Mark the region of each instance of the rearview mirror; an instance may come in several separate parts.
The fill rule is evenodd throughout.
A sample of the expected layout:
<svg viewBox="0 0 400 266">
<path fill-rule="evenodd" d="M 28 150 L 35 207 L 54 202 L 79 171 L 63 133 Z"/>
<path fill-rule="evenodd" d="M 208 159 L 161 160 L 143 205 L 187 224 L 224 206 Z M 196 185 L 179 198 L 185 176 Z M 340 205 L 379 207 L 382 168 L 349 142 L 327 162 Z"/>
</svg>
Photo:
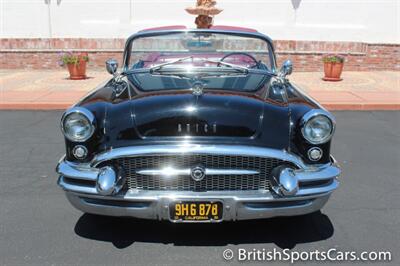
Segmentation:
<svg viewBox="0 0 400 266">
<path fill-rule="evenodd" d="M 117 60 L 113 59 L 110 59 L 106 61 L 106 66 L 107 72 L 114 76 L 117 74 L 118 64 Z"/>
<path fill-rule="evenodd" d="M 293 65 L 291 61 L 292 60 L 286 60 L 283 64 L 278 73 L 278 76 L 283 77 L 283 78 L 286 77 L 286 76 L 291 74 L 293 69 Z"/>
</svg>

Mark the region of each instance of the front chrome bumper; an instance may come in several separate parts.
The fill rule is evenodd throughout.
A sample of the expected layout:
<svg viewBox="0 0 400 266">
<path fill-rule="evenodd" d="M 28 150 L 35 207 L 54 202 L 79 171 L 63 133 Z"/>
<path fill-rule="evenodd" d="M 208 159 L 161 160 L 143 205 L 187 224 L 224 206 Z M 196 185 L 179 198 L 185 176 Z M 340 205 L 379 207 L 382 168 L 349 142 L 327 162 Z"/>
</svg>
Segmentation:
<svg viewBox="0 0 400 266">
<path fill-rule="evenodd" d="M 291 161 L 297 164 L 300 169 L 294 171 L 301 187 L 294 196 L 283 196 L 267 190 L 251 191 L 214 191 L 200 192 L 178 191 L 147 191 L 133 190 L 123 191 L 113 196 L 103 196 L 99 194 L 95 186 L 99 170 L 96 165 L 107 158 L 115 158 L 115 154 L 122 156 L 129 155 L 125 147 L 122 154 L 121 151 L 115 151 L 100 155 L 88 164 L 75 164 L 61 159 L 56 170 L 60 175 L 58 183 L 66 192 L 68 199 L 74 207 L 84 212 L 112 216 L 126 216 L 147 219 L 169 220 L 169 207 L 171 202 L 178 201 L 222 201 L 224 206 L 223 221 L 268 218 L 278 216 L 290 216 L 301 215 L 314 212 L 320 209 L 324 206 L 333 190 L 337 188 L 339 184 L 337 179 L 341 172 L 333 158 L 331 164 L 307 166 L 297 156 L 280 151 L 273 151 L 274 155 Z M 264 148 L 264 156 L 270 156 L 272 151 Z M 263 148 L 256 148 L 257 155 L 263 155 Z M 170 148 L 167 148 L 168 152 L 172 152 Z M 221 152 L 221 148 L 215 150 Z"/>
</svg>

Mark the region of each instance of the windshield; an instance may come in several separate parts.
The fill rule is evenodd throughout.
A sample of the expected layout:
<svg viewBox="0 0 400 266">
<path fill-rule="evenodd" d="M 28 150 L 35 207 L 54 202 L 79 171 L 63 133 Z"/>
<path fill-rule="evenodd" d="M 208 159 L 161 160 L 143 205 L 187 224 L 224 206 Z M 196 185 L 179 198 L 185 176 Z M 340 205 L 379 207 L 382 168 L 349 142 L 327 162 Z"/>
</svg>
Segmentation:
<svg viewBox="0 0 400 266">
<path fill-rule="evenodd" d="M 273 71 L 273 58 L 269 47 L 269 43 L 262 39 L 256 37 L 235 35 L 222 33 L 198 32 L 181 32 L 145 37 L 140 37 L 133 40 L 131 45 L 127 72 L 130 72 L 132 82 L 143 90 L 184 89 L 190 89 L 193 84 L 201 80 L 206 88 L 239 90 L 250 91 L 258 89 L 265 78 L 265 73 Z"/>
</svg>

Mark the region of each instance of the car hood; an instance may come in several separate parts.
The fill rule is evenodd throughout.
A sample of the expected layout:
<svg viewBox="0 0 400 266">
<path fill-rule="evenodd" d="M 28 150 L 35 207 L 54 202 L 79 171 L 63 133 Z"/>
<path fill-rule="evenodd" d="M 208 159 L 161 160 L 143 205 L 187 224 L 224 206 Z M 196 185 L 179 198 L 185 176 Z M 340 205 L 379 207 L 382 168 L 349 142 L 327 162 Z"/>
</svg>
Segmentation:
<svg viewBox="0 0 400 266">
<path fill-rule="evenodd" d="M 276 149 L 290 149 L 290 116 L 288 103 L 282 101 L 274 100 L 262 94 L 206 89 L 201 96 L 193 95 L 191 90 L 180 90 L 162 91 L 147 93 L 138 93 L 134 95 L 115 98 L 112 88 L 106 86 L 87 97 L 79 105 L 85 107 L 94 113 L 97 119 L 98 151 L 113 148 L 140 145 L 149 145 L 170 142 L 213 143 L 260 146 Z"/>
<path fill-rule="evenodd" d="M 132 102 L 132 110 L 134 114 L 134 122 L 140 135 L 142 138 L 155 137 L 178 137 L 182 136 L 201 137 L 253 137 L 259 133 L 264 112 L 264 103 L 250 94 L 246 95 L 240 95 L 223 92 L 213 92 L 209 91 L 200 96 L 196 96 L 190 92 L 175 92 L 177 91 L 158 94 L 151 94 L 143 97 L 139 97 Z"/>
<path fill-rule="evenodd" d="M 115 147 L 120 146 L 132 145 L 130 141 L 147 143 L 169 141 L 189 141 L 199 143 L 205 142 L 212 143 L 230 143 L 261 146 L 279 149 L 287 149 L 289 145 L 289 139 L 290 127 L 288 106 L 274 101 L 270 101 L 251 93 L 244 93 L 209 90 L 205 90 L 202 96 L 194 96 L 191 91 L 169 91 L 154 93 L 148 93 L 135 96 L 129 101 L 130 115 L 130 126 L 126 116 L 121 124 L 122 108 L 113 108 L 109 109 L 110 140 L 115 139 L 110 145 Z M 112 120 L 111 117 L 120 117 Z"/>
</svg>

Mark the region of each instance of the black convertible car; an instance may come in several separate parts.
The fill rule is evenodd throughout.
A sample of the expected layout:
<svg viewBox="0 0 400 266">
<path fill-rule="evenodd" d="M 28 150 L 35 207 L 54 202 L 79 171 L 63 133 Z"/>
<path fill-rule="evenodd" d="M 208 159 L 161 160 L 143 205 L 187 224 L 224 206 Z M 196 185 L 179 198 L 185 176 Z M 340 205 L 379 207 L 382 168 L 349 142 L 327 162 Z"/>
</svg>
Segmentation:
<svg viewBox="0 0 400 266">
<path fill-rule="evenodd" d="M 315 212 L 322 208 L 338 185 L 340 170 L 330 152 L 331 139 L 335 130 L 335 119 L 329 112 L 288 81 L 287 77 L 292 71 L 291 61 L 286 61 L 278 71 L 272 41 L 266 36 L 252 29 L 215 26 L 209 29 L 159 28 L 142 31 L 127 38 L 121 71 L 115 60 L 107 60 L 106 69 L 114 77 L 64 113 L 61 123 L 66 145 L 66 154 L 57 165 L 58 183 L 66 192 L 67 197 L 73 206 L 84 212 L 104 215 L 127 216 L 149 219 L 169 220 L 173 222 L 212 222 L 300 215 Z"/>
</svg>

